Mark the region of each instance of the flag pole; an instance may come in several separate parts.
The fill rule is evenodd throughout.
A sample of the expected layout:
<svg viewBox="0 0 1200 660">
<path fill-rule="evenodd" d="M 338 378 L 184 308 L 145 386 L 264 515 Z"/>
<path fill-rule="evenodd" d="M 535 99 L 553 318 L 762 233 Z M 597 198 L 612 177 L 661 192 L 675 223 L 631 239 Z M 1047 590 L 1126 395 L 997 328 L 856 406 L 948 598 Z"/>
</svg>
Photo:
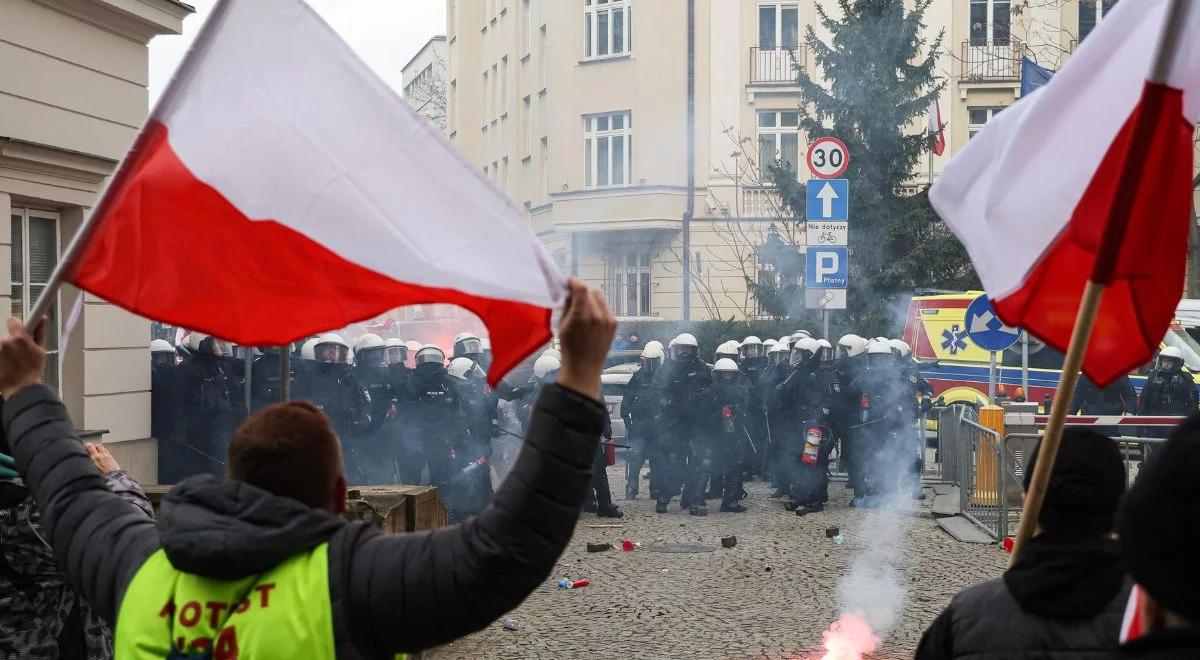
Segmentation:
<svg viewBox="0 0 1200 660">
<path fill-rule="evenodd" d="M 1027 493 L 1009 567 L 1015 564 L 1036 527 L 1049 479 L 1059 448 L 1066 419 L 1105 289 L 1112 283 L 1121 246 L 1142 177 L 1141 164 L 1147 156 L 1152 135 L 1163 105 L 1163 83 L 1167 82 L 1173 57 L 1183 28 L 1190 0 L 1168 0 L 1170 5 L 1166 14 L 1164 29 L 1147 82 L 1157 86 L 1147 88 L 1133 132 L 1130 150 L 1122 166 L 1121 184 L 1116 193 L 1106 222 L 1101 245 L 1083 293 L 1062 371 L 1062 375 Z"/>
<path fill-rule="evenodd" d="M 140 161 L 147 153 L 144 147 L 154 134 L 143 125 L 136 138 L 121 160 L 114 174 L 105 181 L 96 198 L 98 202 L 86 216 L 59 259 L 38 298 L 23 322 L 26 328 L 32 333 L 45 318 L 70 272 L 75 266 L 96 228 L 98 219 L 105 216 L 107 209 L 111 204 L 110 193 L 132 175 Z M 191 65 L 208 46 L 210 28 L 222 20 L 230 4 L 230 0 L 219 0 L 177 67 L 169 83 L 152 107 L 147 120 L 158 116 L 160 108 L 164 108 L 173 97 L 176 83 L 181 77 L 190 73 Z"/>
</svg>

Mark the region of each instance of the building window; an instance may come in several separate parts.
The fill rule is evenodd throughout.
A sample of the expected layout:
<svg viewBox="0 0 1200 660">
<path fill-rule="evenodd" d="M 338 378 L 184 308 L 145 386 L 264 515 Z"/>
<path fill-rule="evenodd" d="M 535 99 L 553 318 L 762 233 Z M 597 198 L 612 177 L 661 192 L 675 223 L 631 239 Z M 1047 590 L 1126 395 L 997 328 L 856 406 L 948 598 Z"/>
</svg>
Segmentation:
<svg viewBox="0 0 1200 660">
<path fill-rule="evenodd" d="M 500 187 L 507 196 L 510 192 L 509 187 L 509 158 L 506 156 L 501 159 L 500 176 Z"/>
<path fill-rule="evenodd" d="M 11 216 L 11 315 L 23 319 L 30 313 L 57 263 L 59 253 L 58 214 L 29 209 L 13 209 Z M 60 383 L 58 321 L 59 315 L 58 304 L 56 299 L 50 308 L 46 334 L 47 358 L 43 382 L 57 390 Z"/>
<path fill-rule="evenodd" d="M 968 135 L 969 139 L 974 137 L 994 116 L 1003 110 L 1003 107 L 968 107 Z"/>
<path fill-rule="evenodd" d="M 482 75 L 482 88 L 485 106 L 484 109 L 484 123 L 486 124 L 492 115 L 492 95 L 489 83 L 489 73 L 486 70 Z"/>
<path fill-rule="evenodd" d="M 799 164 L 799 113 L 795 111 L 771 111 L 758 112 L 757 132 L 760 175 L 762 182 L 768 181 L 768 165 L 777 162 L 788 163 L 793 169 L 797 169 Z"/>
<path fill-rule="evenodd" d="M 627 54 L 630 50 L 631 35 L 630 8 L 630 0 L 585 0 L 585 58 L 597 58 Z"/>
<path fill-rule="evenodd" d="M 506 55 L 501 59 L 499 73 L 499 112 L 502 116 L 508 114 L 508 57 Z"/>
<path fill-rule="evenodd" d="M 551 189 L 550 158 L 549 144 L 547 136 L 540 139 L 540 159 L 542 167 L 542 200 L 544 203 L 549 201 L 549 197 Z"/>
<path fill-rule="evenodd" d="M 779 49 L 794 50 L 798 47 L 799 39 L 799 8 L 797 2 L 760 2 L 758 7 L 759 15 L 759 48 L 768 50 Z"/>
<path fill-rule="evenodd" d="M 521 127 L 522 133 L 520 142 L 522 155 L 528 155 L 532 154 L 532 144 L 533 128 L 531 96 L 524 96 L 522 103 L 522 118 Z"/>
<path fill-rule="evenodd" d="M 533 13 L 531 7 L 531 0 L 522 0 L 522 19 L 523 33 L 522 37 L 523 41 L 523 54 L 531 53 L 533 49 L 534 31 Z"/>
<path fill-rule="evenodd" d="M 971 44 L 976 46 L 995 45 L 1006 45 L 1010 43 L 1011 29 L 1010 0 L 970 0 L 970 38 Z"/>
<path fill-rule="evenodd" d="M 1115 5 L 1117 0 L 1080 0 L 1078 28 L 1078 38 L 1080 42 L 1090 34 L 1100 21 Z"/>
<path fill-rule="evenodd" d="M 585 187 L 596 188 L 623 186 L 628 184 L 632 161 L 632 140 L 631 115 L 628 111 L 585 117 Z"/>
<path fill-rule="evenodd" d="M 546 90 L 548 87 L 549 67 L 548 48 L 548 35 L 546 26 L 543 25 L 539 31 L 539 53 L 538 53 L 540 77 L 540 83 L 539 90 Z"/>
<path fill-rule="evenodd" d="M 621 248 L 614 250 L 610 257 L 612 287 L 609 293 L 609 304 L 617 316 L 651 316 L 651 251 L 643 248 Z"/>
</svg>

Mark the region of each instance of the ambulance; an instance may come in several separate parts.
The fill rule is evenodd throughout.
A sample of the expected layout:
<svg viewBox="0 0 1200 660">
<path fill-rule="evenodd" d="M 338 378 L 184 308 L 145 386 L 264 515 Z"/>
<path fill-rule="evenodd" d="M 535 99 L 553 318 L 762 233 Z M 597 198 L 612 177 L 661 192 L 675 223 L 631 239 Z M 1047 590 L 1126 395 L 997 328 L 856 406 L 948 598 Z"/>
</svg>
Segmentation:
<svg viewBox="0 0 1200 660">
<path fill-rule="evenodd" d="M 909 304 L 903 338 L 911 346 L 922 375 L 934 387 L 934 397 L 943 399 L 946 404 L 961 403 L 979 406 L 987 404 L 989 385 L 990 352 L 976 345 L 968 335 L 965 322 L 966 309 L 983 291 L 914 296 Z M 1023 393 L 1026 401 L 1041 403 L 1055 395 L 1061 374 L 1064 355 L 1031 337 L 1029 345 L 1029 391 Z M 997 393 L 1014 398 L 1022 384 L 1022 359 L 1020 342 L 997 355 Z M 1200 375 L 1200 345 L 1177 321 L 1172 324 L 1162 342 L 1162 346 L 1175 346 L 1183 353 L 1187 371 Z M 1150 368 L 1149 364 L 1130 374 L 1135 390 L 1140 392 Z"/>
</svg>

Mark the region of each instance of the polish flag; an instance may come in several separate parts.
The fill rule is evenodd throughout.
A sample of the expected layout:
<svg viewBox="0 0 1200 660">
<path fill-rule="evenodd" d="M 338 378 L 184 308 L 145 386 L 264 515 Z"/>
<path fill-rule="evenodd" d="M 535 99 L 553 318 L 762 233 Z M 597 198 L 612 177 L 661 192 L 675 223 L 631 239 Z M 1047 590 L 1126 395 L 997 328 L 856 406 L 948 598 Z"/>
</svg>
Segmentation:
<svg viewBox="0 0 1200 660">
<path fill-rule="evenodd" d="M 550 338 L 550 314 L 565 301 L 566 282 L 517 209 L 368 68 L 303 0 L 223 0 L 216 7 L 93 213 L 94 228 L 69 276 L 76 285 L 140 315 L 195 329 L 247 346 L 281 345 L 305 336 L 371 318 L 399 306 L 450 302 L 476 313 L 488 327 L 494 348 L 492 383 Z"/>
<path fill-rule="evenodd" d="M 1039 91 L 998 114 L 948 165 L 929 193 L 935 209 L 962 241 L 1001 319 L 1010 326 L 1021 326 L 1060 351 L 1067 349 L 1086 280 L 1107 285 L 1082 370 L 1101 387 L 1150 360 L 1169 326 L 1183 289 L 1192 194 L 1192 134 L 1200 108 L 1200 9 L 1185 7 L 1164 83 L 1148 82 L 1172 0 L 1140 0 L 1118 3 L 1054 77 Z M 1130 201 L 1127 229 L 1111 267 L 1092 274 L 1111 209 L 1120 207 Z M 1134 140 L 1134 126 L 1142 115 L 1151 120 L 1141 138 Z M 1123 200 L 1117 192 L 1124 187 L 1131 196 Z"/>
<path fill-rule="evenodd" d="M 930 147 L 934 154 L 940 156 L 944 153 L 946 144 L 938 99 L 934 98 L 930 104 L 928 119 L 928 132 Z"/>
</svg>

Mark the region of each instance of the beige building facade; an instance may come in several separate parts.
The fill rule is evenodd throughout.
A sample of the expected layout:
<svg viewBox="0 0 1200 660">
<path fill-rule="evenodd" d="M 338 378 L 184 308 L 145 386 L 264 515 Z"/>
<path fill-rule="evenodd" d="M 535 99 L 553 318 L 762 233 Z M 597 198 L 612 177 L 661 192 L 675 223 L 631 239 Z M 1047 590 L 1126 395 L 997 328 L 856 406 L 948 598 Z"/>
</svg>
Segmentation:
<svg viewBox="0 0 1200 660">
<path fill-rule="evenodd" d="M 688 6 L 686 0 L 448 0 L 448 135 L 452 142 L 518 205 L 526 207 L 532 225 L 562 269 L 604 289 L 614 310 L 623 318 L 684 319 L 683 285 L 684 217 L 688 210 Z M 763 163 L 778 157 L 794 163 L 804 180 L 807 139 L 797 129 L 796 65 L 820 79 L 804 40 L 808 25 L 827 38 L 817 19 L 816 3 L 835 16 L 838 3 L 828 0 L 694 0 L 694 203 L 689 224 L 691 279 L 690 319 L 745 318 L 759 314 L 745 282 L 774 277 L 755 256 L 770 230 L 785 233 L 788 242 L 804 246 L 803 228 L 780 223 L 780 207 L 760 171 Z M 1112 4 L 1111 0 L 1049 0 L 1032 7 L 1004 0 L 935 0 L 926 14 L 926 37 L 945 31 L 940 71 L 948 83 L 939 101 L 949 149 L 914 171 L 913 184 L 926 184 L 986 121 L 1019 98 L 1021 56 L 1026 55 L 1055 70 Z M 910 130 L 924 131 L 924 116 Z"/>
<path fill-rule="evenodd" d="M 0 0 L 0 212 L 11 220 L 0 225 L 0 280 L 0 304 L 21 318 L 30 310 L 67 242 L 83 220 L 102 185 L 130 145 L 148 112 L 148 42 L 156 35 L 181 33 L 183 19 L 194 10 L 177 0 Z M 107 431 L 103 438 L 119 461 L 145 483 L 157 482 L 157 446 L 150 436 L 149 322 L 91 296 L 84 296 L 75 328 L 69 337 L 59 337 L 58 327 L 74 306 L 79 291 L 65 286 L 55 307 L 46 380 L 59 388 L 75 425 L 82 429 Z"/>
</svg>

